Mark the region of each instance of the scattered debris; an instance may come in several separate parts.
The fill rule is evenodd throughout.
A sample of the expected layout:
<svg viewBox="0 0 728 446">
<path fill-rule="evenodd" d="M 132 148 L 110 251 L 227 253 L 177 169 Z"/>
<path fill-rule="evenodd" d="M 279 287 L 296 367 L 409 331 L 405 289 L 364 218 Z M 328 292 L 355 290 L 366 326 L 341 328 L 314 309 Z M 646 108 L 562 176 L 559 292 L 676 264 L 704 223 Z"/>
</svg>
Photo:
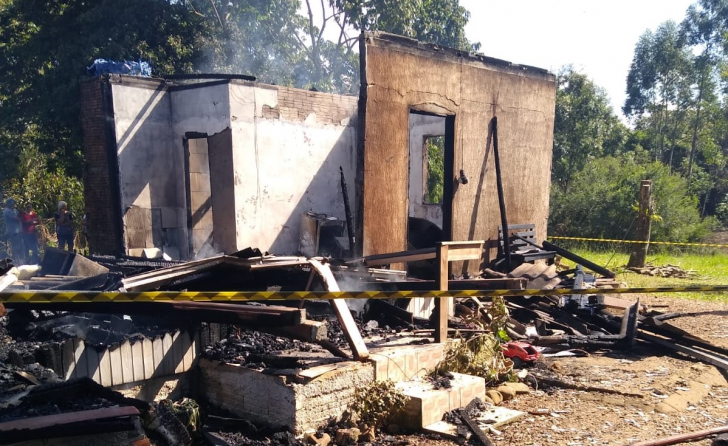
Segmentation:
<svg viewBox="0 0 728 446">
<path fill-rule="evenodd" d="M 675 278 L 694 279 L 699 277 L 698 273 L 693 270 L 686 270 L 677 265 L 672 265 L 668 264 L 663 266 L 656 266 L 648 262 L 644 267 L 627 267 L 627 270 L 632 271 L 639 274 L 653 276 L 657 276 L 665 278 Z"/>
<path fill-rule="evenodd" d="M 12 303 L 0 326 L 0 422 L 51 416 L 61 413 L 89 413 L 78 418 L 102 416 L 119 425 L 118 418 L 138 419 L 147 430 L 135 433 L 165 440 L 171 444 L 190 444 L 199 437 L 213 444 L 303 444 L 326 444 L 355 441 L 388 444 L 388 437 L 407 429 L 391 422 L 394 409 L 404 406 L 405 397 L 388 381 L 375 381 L 372 387 L 360 387 L 347 415 L 302 438 L 269 426 L 241 426 L 241 420 L 227 422 L 225 417 L 205 417 L 193 400 L 164 400 L 151 404 L 118 396 L 90 379 L 113 385 L 114 363 L 124 365 L 124 351 L 149 340 L 153 358 L 161 357 L 159 365 L 167 374 L 187 370 L 166 361 L 178 354 L 160 355 L 155 351 L 174 352 L 182 347 L 172 343 L 181 327 L 196 333 L 203 358 L 220 363 L 233 364 L 267 375 L 285 377 L 289 384 L 305 383 L 345 369 L 345 359 L 369 354 L 362 337 L 385 344 L 410 336 L 409 344 L 427 344 L 434 331 L 432 321 L 415 316 L 408 301 L 373 300 L 357 308 L 354 318 L 342 302 L 307 302 L 299 308 L 291 306 L 202 302 L 74 304 L 72 313 L 62 303 L 39 311 L 30 305 Z M 490 445 L 487 432 L 498 436 L 501 419 L 516 420 L 525 413 L 498 406 L 531 389 L 570 389 L 644 400 L 645 392 L 631 392 L 569 380 L 538 367 L 542 356 L 586 354 L 591 350 L 629 350 L 635 339 L 648 340 L 728 370 L 728 351 L 671 325 L 668 321 L 693 314 L 647 312 L 638 315 L 636 302 L 598 294 L 600 286 L 623 286 L 618 281 L 585 273 L 581 268 L 559 272 L 554 264 L 524 262 L 505 274 L 484 268 L 482 275 L 490 279 L 450 279 L 448 287 L 454 289 L 589 287 L 595 293 L 555 299 L 542 296 L 486 299 L 475 297 L 457 300 L 448 324 L 455 337 L 444 357 L 427 375 L 425 382 L 435 391 L 451 391 L 458 372 L 481 376 L 490 387 L 485 397 L 450 415 L 457 436 Z M 9 290 L 39 289 L 144 290 L 319 289 L 339 290 L 338 280 L 359 289 L 430 289 L 436 281 L 413 280 L 398 272 L 298 257 L 275 257 L 252 249 L 238 254 L 182 263 L 142 260 L 93 259 L 51 252 L 48 262 L 56 258 L 56 276 L 39 271 L 16 274 L 9 267 L 2 277 Z M 101 368 L 85 379 L 70 380 L 64 357 L 78 345 L 85 346 L 94 362 L 108 356 L 112 367 L 107 381 Z M 391 254 L 365 259 L 376 265 L 434 257 L 434 250 Z M 121 414 L 92 413 L 115 406 L 134 408 L 137 413 Z M 64 403 L 56 402 L 57 392 L 48 397 L 45 388 L 63 384 Z M 532 411 L 531 415 L 559 416 L 557 412 Z M 78 271 L 92 271 L 85 278 Z"/>
</svg>

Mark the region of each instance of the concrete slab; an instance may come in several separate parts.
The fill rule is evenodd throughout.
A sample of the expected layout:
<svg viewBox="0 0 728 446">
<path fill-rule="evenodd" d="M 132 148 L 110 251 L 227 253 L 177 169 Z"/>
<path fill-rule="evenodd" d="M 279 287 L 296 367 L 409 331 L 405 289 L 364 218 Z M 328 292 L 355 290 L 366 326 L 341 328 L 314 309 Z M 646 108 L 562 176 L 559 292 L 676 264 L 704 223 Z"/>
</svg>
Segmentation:
<svg viewBox="0 0 728 446">
<path fill-rule="evenodd" d="M 444 413 L 466 406 L 476 397 L 484 399 L 485 395 L 485 380 L 480 377 L 454 373 L 454 377 L 451 381 L 451 388 L 445 389 L 434 389 L 433 385 L 427 380 L 410 381 L 397 383 L 396 387 L 402 391 L 409 399 L 403 411 L 397 418 L 396 423 L 407 429 L 417 430 L 441 420 Z"/>
</svg>

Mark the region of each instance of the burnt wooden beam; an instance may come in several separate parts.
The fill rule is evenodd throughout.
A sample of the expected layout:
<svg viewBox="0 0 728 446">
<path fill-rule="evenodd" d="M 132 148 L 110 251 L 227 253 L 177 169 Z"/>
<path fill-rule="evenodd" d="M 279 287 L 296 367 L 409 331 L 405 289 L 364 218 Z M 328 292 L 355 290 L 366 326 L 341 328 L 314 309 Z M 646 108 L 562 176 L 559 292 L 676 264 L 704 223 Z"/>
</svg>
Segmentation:
<svg viewBox="0 0 728 446">
<path fill-rule="evenodd" d="M 670 350 L 688 355 L 701 361 L 715 366 L 724 370 L 728 370 L 728 357 L 719 355 L 712 352 L 703 351 L 693 347 L 686 346 L 676 342 L 672 339 L 668 339 L 648 334 L 643 331 L 638 331 L 638 338 L 654 343 Z"/>
<path fill-rule="evenodd" d="M 543 248 L 549 251 L 554 251 L 563 257 L 573 261 L 593 271 L 606 277 L 613 278 L 617 275 L 615 273 L 588 260 L 573 253 L 565 249 L 555 245 L 547 241 L 543 241 Z"/>
<path fill-rule="evenodd" d="M 476 406 L 477 402 L 480 402 L 479 398 L 474 398 L 461 412 L 461 417 L 464 423 L 468 425 L 474 436 L 484 446 L 493 446 L 493 444 L 490 440 L 485 434 L 476 421 L 471 418 L 470 413 Z"/>
<path fill-rule="evenodd" d="M 497 117 L 495 115 L 491 121 L 491 128 L 493 140 L 493 150 L 496 175 L 496 181 L 499 204 L 501 220 L 501 224 L 504 229 L 503 233 L 504 251 L 506 271 L 510 271 L 512 265 L 510 247 L 510 236 L 508 232 L 508 226 L 506 212 L 505 200 L 503 188 L 499 153 Z"/>
<path fill-rule="evenodd" d="M 434 259 L 436 256 L 436 248 L 424 248 L 422 249 L 405 251 L 367 256 L 363 258 L 363 262 L 367 267 L 371 267 L 391 264 L 394 263 L 401 263 L 412 262 L 422 260 Z"/>
<path fill-rule="evenodd" d="M 379 299 L 372 299 L 369 303 L 369 307 L 371 312 L 375 313 L 379 312 L 388 317 L 393 317 L 400 321 L 410 325 L 414 323 L 414 317 L 412 313 L 406 310 Z"/>
<path fill-rule="evenodd" d="M 189 74 L 177 74 L 165 75 L 162 77 L 166 80 L 203 80 L 207 79 L 238 80 L 255 81 L 256 77 L 251 75 L 237 74 L 213 73 L 191 73 Z"/>
<path fill-rule="evenodd" d="M 665 446 L 695 441 L 711 436 L 728 432 L 728 425 L 682 434 L 662 438 L 631 443 L 627 446 Z"/>
<path fill-rule="evenodd" d="M 366 345 L 345 301 L 341 299 L 330 299 L 330 303 L 334 309 L 340 322 L 345 336 L 352 349 L 355 360 L 364 361 L 370 356 Z M 341 291 L 329 266 L 313 259 L 309 259 L 310 266 L 316 270 L 321 278 L 325 288 L 328 291 Z"/>
</svg>

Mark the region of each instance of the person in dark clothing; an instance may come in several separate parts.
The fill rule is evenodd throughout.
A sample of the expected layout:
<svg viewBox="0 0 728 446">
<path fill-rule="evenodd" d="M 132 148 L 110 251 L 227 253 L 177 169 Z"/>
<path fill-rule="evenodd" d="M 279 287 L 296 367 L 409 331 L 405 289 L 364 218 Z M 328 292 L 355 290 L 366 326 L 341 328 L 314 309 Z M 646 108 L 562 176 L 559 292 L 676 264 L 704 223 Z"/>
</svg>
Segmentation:
<svg viewBox="0 0 728 446">
<path fill-rule="evenodd" d="M 30 264 L 37 264 L 39 261 L 38 238 L 36 227 L 40 222 L 38 215 L 33 209 L 32 204 L 28 203 L 26 206 L 25 211 L 20 214 L 22 225 L 22 229 L 24 245 L 24 250 L 26 258 Z"/>
<path fill-rule="evenodd" d="M 8 198 L 5 203 L 5 206 L 3 210 L 3 219 L 4 221 L 6 234 L 13 260 L 18 264 L 23 264 L 25 259 L 21 223 L 21 221 L 16 208 L 16 201 L 12 198 Z"/>
<path fill-rule="evenodd" d="M 68 211 L 66 202 L 60 201 L 58 205 L 58 212 L 55 213 L 56 230 L 58 242 L 58 249 L 66 249 L 66 245 L 68 251 L 73 251 L 74 245 L 74 240 L 73 217 L 72 213 Z"/>
</svg>

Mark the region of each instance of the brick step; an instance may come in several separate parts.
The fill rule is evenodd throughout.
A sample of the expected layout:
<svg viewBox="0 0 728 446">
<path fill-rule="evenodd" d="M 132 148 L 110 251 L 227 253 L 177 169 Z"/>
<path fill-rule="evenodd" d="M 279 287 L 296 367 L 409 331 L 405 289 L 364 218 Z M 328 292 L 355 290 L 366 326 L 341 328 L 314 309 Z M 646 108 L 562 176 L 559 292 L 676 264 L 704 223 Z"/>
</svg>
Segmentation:
<svg viewBox="0 0 728 446">
<path fill-rule="evenodd" d="M 484 378 L 457 373 L 453 373 L 454 377 L 451 381 L 451 387 L 444 389 L 435 389 L 432 384 L 426 379 L 419 378 L 411 381 L 401 381 L 395 385 L 409 398 L 403 411 L 396 419 L 395 423 L 408 430 L 418 430 L 440 421 L 446 412 L 466 406 L 476 397 L 484 399 L 486 388 Z"/>
<path fill-rule="evenodd" d="M 430 372 L 434 370 L 438 363 L 445 359 L 445 344 L 429 344 L 425 345 L 400 345 L 370 348 L 370 360 L 374 365 L 376 381 L 390 380 L 397 382 L 406 381 L 425 376 Z"/>
</svg>

